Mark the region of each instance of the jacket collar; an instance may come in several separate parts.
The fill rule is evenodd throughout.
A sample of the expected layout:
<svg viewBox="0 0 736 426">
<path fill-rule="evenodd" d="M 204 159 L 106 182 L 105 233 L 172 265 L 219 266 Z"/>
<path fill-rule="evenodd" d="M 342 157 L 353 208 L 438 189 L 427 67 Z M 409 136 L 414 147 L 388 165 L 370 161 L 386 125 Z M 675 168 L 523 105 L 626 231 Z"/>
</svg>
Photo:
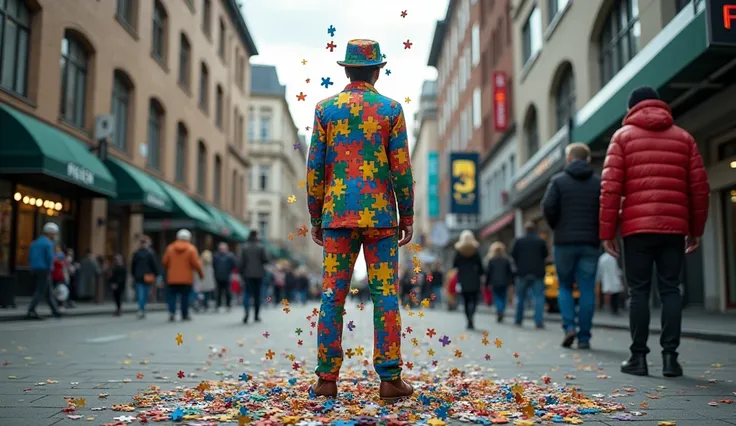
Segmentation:
<svg viewBox="0 0 736 426">
<path fill-rule="evenodd" d="M 352 82 L 347 85 L 344 90 L 347 91 L 368 91 L 378 93 L 378 92 L 373 85 L 367 82 L 357 81 L 359 82 Z"/>
</svg>

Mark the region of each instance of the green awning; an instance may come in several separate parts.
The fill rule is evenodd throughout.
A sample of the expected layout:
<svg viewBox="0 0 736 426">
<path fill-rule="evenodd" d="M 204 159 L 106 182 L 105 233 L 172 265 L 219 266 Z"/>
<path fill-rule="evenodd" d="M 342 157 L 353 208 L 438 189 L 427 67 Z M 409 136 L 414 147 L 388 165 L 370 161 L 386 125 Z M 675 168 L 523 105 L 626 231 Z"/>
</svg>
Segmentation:
<svg viewBox="0 0 736 426">
<path fill-rule="evenodd" d="M 157 182 L 157 180 L 145 172 L 126 162 L 115 158 L 108 158 L 105 163 L 117 182 L 118 194 L 115 200 L 111 200 L 112 203 L 127 204 L 141 204 L 159 211 L 170 212 L 173 210 L 173 204 L 171 199 L 164 190 Z"/>
<path fill-rule="evenodd" d="M 116 181 L 100 159 L 90 152 L 87 145 L 68 134 L 9 106 L 0 103 L 0 173 L 9 174 L 43 174 L 75 185 L 100 195 L 114 198 L 116 194 Z"/>
<path fill-rule="evenodd" d="M 231 228 L 234 232 L 234 233 L 240 241 L 246 241 L 248 237 L 250 232 L 249 228 L 240 221 L 228 214 L 223 213 L 225 220 L 230 224 Z"/>
<path fill-rule="evenodd" d="M 162 181 L 158 181 L 159 184 L 168 195 L 173 203 L 173 212 L 175 217 L 184 218 L 192 220 L 198 228 L 203 229 L 209 232 L 214 232 L 212 225 L 213 218 L 196 202 L 183 192 L 167 183 Z"/>
<path fill-rule="evenodd" d="M 216 235 L 230 239 L 239 239 L 239 235 L 236 235 L 229 222 L 225 217 L 224 212 L 204 202 L 197 203 L 207 212 L 212 219 L 210 223 L 210 231 Z"/>
<path fill-rule="evenodd" d="M 269 242 L 265 240 L 262 240 L 263 243 L 266 250 L 268 254 L 272 259 L 273 260 L 279 259 L 280 257 L 280 253 L 279 249 Z"/>
</svg>

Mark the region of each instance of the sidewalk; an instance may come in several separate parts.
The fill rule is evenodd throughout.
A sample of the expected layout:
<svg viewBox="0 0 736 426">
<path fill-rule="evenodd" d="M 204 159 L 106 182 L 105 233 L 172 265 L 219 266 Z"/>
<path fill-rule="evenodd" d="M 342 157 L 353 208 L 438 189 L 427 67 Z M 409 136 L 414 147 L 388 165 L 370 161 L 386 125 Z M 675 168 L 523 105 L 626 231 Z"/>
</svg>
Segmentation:
<svg viewBox="0 0 736 426">
<path fill-rule="evenodd" d="M 67 308 L 63 314 L 66 317 L 93 316 L 98 315 L 107 316 L 111 316 L 115 309 L 115 304 L 111 301 L 107 301 L 102 304 L 97 304 L 90 302 L 83 302 L 77 303 L 75 308 Z M 16 308 L 0 309 L 0 322 L 21 320 L 25 319 L 27 312 L 27 308 L 30 303 L 30 298 L 16 298 Z M 37 306 L 37 311 L 41 317 L 51 317 L 51 311 L 44 300 Z M 146 307 L 147 312 L 163 311 L 167 309 L 166 304 L 162 303 L 148 303 Z M 122 305 L 122 313 L 129 314 L 137 312 L 138 308 L 137 303 L 129 302 Z"/>
<path fill-rule="evenodd" d="M 736 314 L 710 313 L 696 307 L 691 307 L 683 309 L 682 337 L 718 342 L 736 343 Z M 629 331 L 629 319 L 628 310 L 622 311 L 619 316 L 615 316 L 607 311 L 596 310 L 592 326 L 603 328 Z M 654 334 L 661 334 L 660 309 L 653 309 L 651 313 L 650 332 Z M 561 315 L 557 313 L 545 313 L 545 322 L 562 323 Z M 478 307 L 480 312 L 488 314 L 495 313 L 495 308 L 483 305 Z M 512 320 L 516 308 L 509 306 L 506 313 L 506 321 L 514 321 Z M 533 312 L 528 309 L 525 313 L 525 321 L 530 321 L 533 317 Z"/>
</svg>

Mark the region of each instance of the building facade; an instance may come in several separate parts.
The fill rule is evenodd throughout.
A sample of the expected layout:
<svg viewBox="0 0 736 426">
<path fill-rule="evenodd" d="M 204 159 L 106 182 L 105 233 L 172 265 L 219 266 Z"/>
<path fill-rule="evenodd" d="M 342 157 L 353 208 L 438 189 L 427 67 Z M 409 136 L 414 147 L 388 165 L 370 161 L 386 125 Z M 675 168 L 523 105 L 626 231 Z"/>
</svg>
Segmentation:
<svg viewBox="0 0 736 426">
<path fill-rule="evenodd" d="M 729 21 L 728 2 L 716 0 L 654 0 L 645 2 L 638 0 L 514 0 L 513 5 L 514 35 L 518 40 L 515 56 L 516 78 L 514 86 L 516 112 L 520 126 L 517 149 L 521 164 L 511 192 L 512 204 L 522 209 L 524 220 L 537 220 L 543 228 L 539 202 L 550 177 L 564 166 L 564 146 L 571 141 L 588 143 L 593 151 L 594 167 L 600 169 L 609 141 L 625 114 L 628 95 L 636 87 L 647 85 L 658 89 L 663 100 L 670 104 L 676 123 L 694 135 L 707 166 L 713 187 L 710 215 L 702 248 L 687 257 L 682 279 L 686 303 L 717 311 L 736 307 L 736 269 L 734 263 L 734 219 L 732 191 L 736 186 L 736 154 L 732 118 L 736 106 L 733 102 L 736 34 L 723 29 Z"/>
<path fill-rule="evenodd" d="M 109 258 L 115 253 L 131 254 L 143 232 L 151 234 L 158 249 L 171 240 L 179 226 L 193 229 L 196 244 L 202 249 L 222 240 L 234 242 L 243 238 L 247 165 L 245 137 L 249 81 L 249 57 L 258 53 L 235 0 L 115 0 L 91 2 L 68 0 L 11 0 L 0 3 L 0 46 L 0 187 L 1 226 L 0 275 L 17 284 L 20 295 L 33 291 L 26 281 L 29 246 L 47 220 L 61 225 L 60 246 Z M 101 297 L 100 292 L 80 296 Z M 101 116 L 105 125 L 95 123 Z M 96 140 L 103 135 L 106 143 Z"/>
<path fill-rule="evenodd" d="M 251 228 L 259 231 L 262 239 L 269 243 L 273 256 L 290 258 L 300 263 L 307 263 L 314 272 L 321 268 L 321 252 L 308 236 L 299 236 L 297 231 L 300 226 L 309 224 L 309 217 L 300 183 L 306 178 L 306 142 L 299 134 L 285 98 L 286 87 L 280 84 L 276 68 L 268 65 L 252 65 L 251 78 L 251 95 L 248 114 L 249 118 L 248 131 L 248 151 L 251 162 L 247 223 Z"/>
</svg>

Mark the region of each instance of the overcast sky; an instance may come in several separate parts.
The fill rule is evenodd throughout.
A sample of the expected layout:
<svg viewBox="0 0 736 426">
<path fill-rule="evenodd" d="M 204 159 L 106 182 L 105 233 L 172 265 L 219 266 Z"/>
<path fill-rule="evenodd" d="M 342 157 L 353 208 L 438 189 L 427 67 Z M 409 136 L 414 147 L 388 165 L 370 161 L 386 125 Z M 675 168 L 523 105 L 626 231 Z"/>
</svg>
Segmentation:
<svg viewBox="0 0 736 426">
<path fill-rule="evenodd" d="M 411 131 L 423 80 L 436 78 L 436 70 L 426 66 L 436 21 L 444 18 L 448 0 L 248 0 L 243 2 L 243 13 L 260 55 L 251 58 L 251 63 L 276 65 L 281 83 L 287 86 L 287 100 L 296 124 L 309 141 L 311 134 L 304 127 L 312 126 L 315 103 L 341 90 L 349 82 L 335 61 L 344 59 L 347 40 L 358 38 L 377 39 L 388 62 L 385 68 L 391 71 L 390 75 L 382 74 L 376 85 L 378 92 L 402 102 L 410 130 L 409 135 L 413 139 Z M 365 276 L 362 255 L 356 268 L 356 276 Z M 328 77 L 335 83 L 327 89 L 320 85 L 322 77 Z M 331 40 L 338 46 L 332 53 L 325 48 Z M 306 101 L 297 101 L 296 95 L 302 92 L 307 95 Z M 327 32 L 331 24 L 337 29 L 333 38 Z M 411 49 L 404 49 L 403 41 L 411 40 Z M 408 11 L 405 18 L 400 17 L 403 10 Z M 406 97 L 412 98 L 410 103 L 403 102 Z M 302 59 L 308 60 L 306 65 L 301 64 Z"/>
</svg>

